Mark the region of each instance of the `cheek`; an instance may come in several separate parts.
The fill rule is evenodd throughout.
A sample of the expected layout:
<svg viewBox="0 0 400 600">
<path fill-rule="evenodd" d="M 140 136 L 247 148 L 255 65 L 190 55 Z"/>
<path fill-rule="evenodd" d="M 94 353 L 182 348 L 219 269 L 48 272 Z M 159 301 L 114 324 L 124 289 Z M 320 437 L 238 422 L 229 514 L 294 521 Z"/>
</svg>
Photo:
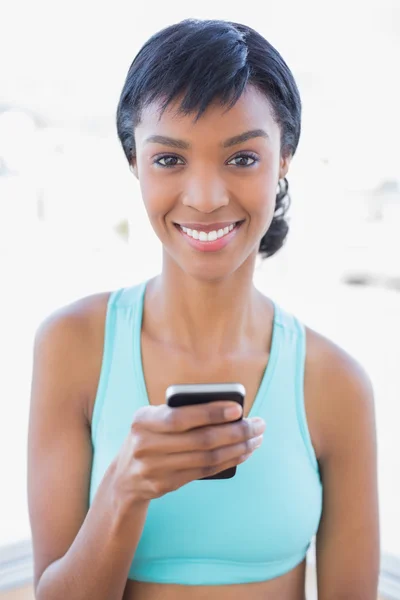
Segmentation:
<svg viewBox="0 0 400 600">
<path fill-rule="evenodd" d="M 276 202 L 278 175 L 279 177 L 279 161 L 275 160 L 270 160 L 260 172 L 255 182 L 255 187 L 253 196 L 254 211 L 259 214 L 262 219 L 269 222 L 272 220 L 275 209 Z"/>
<path fill-rule="evenodd" d="M 161 174 L 153 173 L 150 168 L 141 168 L 139 171 L 139 180 L 142 197 L 145 207 L 151 221 L 157 221 L 161 219 L 172 209 L 174 202 L 174 197 L 173 192 L 166 176 L 162 172 Z"/>
<path fill-rule="evenodd" d="M 248 177 L 244 177 L 235 187 L 235 196 L 239 199 L 241 204 L 253 219 L 260 220 L 264 223 L 272 218 L 275 209 L 277 185 L 277 179 L 272 169 L 264 168 Z"/>
</svg>

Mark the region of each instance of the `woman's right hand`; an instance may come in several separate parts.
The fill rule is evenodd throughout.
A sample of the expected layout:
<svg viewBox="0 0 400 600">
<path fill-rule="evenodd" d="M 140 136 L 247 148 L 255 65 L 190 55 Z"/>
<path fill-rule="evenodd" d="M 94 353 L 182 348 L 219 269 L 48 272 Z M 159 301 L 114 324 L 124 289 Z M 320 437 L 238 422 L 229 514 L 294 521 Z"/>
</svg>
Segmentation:
<svg viewBox="0 0 400 600">
<path fill-rule="evenodd" d="M 244 418 L 238 421 L 242 413 L 242 408 L 235 402 L 217 401 L 201 405 L 172 408 L 165 404 L 140 408 L 135 414 L 129 433 L 115 461 L 114 480 L 118 497 L 125 503 L 146 502 L 179 488 L 188 482 L 213 475 L 219 472 L 244 462 L 262 442 L 265 423 L 261 418 Z"/>
</svg>

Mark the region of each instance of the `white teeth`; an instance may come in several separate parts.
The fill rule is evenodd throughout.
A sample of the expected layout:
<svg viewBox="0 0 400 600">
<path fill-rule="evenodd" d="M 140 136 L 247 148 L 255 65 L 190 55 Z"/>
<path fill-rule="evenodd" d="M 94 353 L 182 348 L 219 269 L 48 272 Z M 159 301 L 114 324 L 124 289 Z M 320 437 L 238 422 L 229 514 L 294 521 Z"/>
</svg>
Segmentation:
<svg viewBox="0 0 400 600">
<path fill-rule="evenodd" d="M 234 229 L 235 225 L 233 222 L 231 225 L 219 230 L 214 230 L 209 232 L 199 231 L 181 226 L 180 227 L 184 233 L 197 240 L 204 241 L 202 242 L 210 241 L 214 241 L 222 237 L 230 232 Z"/>
</svg>

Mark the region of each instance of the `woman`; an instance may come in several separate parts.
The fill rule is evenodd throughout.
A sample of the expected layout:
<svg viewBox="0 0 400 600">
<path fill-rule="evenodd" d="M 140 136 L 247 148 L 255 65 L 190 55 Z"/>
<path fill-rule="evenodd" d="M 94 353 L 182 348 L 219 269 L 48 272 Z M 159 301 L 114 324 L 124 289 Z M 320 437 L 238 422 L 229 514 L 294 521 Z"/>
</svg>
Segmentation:
<svg viewBox="0 0 400 600">
<path fill-rule="evenodd" d="M 319 600 L 376 599 L 379 564 L 379 542 L 374 405 L 370 381 L 356 361 L 327 339 L 303 325 L 253 286 L 253 273 L 258 251 L 266 258 L 279 250 L 287 236 L 288 170 L 300 136 L 301 102 L 292 74 L 280 55 L 263 37 L 248 27 L 228 22 L 187 20 L 159 32 L 144 45 L 129 69 L 117 111 L 117 129 L 128 163 L 138 180 L 150 222 L 163 246 L 162 274 L 140 285 L 82 299 L 46 318 L 36 335 L 29 436 L 29 503 L 34 549 L 36 599 L 148 600 L 214 599 L 304 600 L 306 552 L 316 534 Z M 176 383 L 240 382 L 247 389 L 243 411 L 233 402 L 221 401 L 172 409 L 164 402 L 167 387 Z M 230 479 L 200 480 L 238 464 L 236 476 Z"/>
</svg>

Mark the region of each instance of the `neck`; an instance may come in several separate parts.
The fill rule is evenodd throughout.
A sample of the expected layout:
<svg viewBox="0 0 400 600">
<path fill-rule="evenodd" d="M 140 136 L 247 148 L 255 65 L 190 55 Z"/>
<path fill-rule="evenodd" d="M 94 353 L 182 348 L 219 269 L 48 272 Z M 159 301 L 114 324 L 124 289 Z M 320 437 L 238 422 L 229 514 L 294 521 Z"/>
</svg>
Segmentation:
<svg viewBox="0 0 400 600">
<path fill-rule="evenodd" d="M 244 265 L 233 274 L 221 280 L 209 281 L 196 279 L 185 273 L 176 266 L 164 261 L 162 274 L 150 282 L 146 296 L 146 302 L 151 318 L 147 320 L 147 326 L 153 335 L 167 343 L 171 343 L 200 356 L 210 356 L 231 351 L 243 346 L 247 340 L 253 338 L 259 328 L 260 311 L 265 311 L 265 305 L 260 294 L 253 284 L 253 265 Z"/>
</svg>

